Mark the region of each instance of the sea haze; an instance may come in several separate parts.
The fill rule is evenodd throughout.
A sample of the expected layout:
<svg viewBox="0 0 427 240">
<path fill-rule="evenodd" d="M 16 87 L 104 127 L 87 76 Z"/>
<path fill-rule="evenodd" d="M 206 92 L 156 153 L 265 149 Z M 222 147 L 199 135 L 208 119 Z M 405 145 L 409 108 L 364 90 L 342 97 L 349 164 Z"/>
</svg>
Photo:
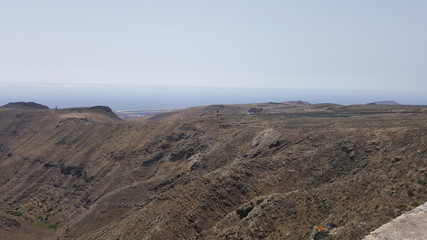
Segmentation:
<svg viewBox="0 0 427 240">
<path fill-rule="evenodd" d="M 334 103 L 346 105 L 357 104 L 363 104 L 376 101 L 392 100 L 401 104 L 414 105 L 427 105 L 427 97 L 421 92 L 388 91 L 374 90 L 342 90 L 320 89 L 295 89 L 273 88 L 245 88 L 203 87 L 158 86 L 124 85 L 99 85 L 95 84 L 71 85 L 64 84 L 60 85 L 44 84 L 35 85 L 31 84 L 0 84 L 1 91 L 0 104 L 3 105 L 9 102 L 20 101 L 33 101 L 52 107 L 64 108 L 80 106 L 109 105 L 113 110 L 138 109 L 181 108 L 201 105 L 222 104 L 256 103 L 265 102 L 281 102 L 295 100 L 301 100 L 313 103 Z"/>
</svg>

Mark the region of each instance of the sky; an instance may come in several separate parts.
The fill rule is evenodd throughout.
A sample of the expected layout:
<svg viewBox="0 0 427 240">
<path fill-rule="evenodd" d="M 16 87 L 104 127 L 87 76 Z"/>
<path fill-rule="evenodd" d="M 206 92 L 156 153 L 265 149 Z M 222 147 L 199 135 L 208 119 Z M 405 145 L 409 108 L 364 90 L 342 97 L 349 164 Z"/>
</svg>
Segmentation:
<svg viewBox="0 0 427 240">
<path fill-rule="evenodd" d="M 156 93 L 167 92 L 182 96 L 190 94 L 195 102 L 200 91 L 221 92 L 231 88 L 229 99 L 244 88 L 251 88 L 249 96 L 244 101 L 268 100 L 268 90 L 263 98 L 256 98 L 253 89 L 286 89 L 288 93 L 298 90 L 311 89 L 308 95 L 335 90 L 366 96 L 368 92 L 389 92 L 388 98 L 406 94 L 407 103 L 427 105 L 427 74 L 427 0 L 373 0 L 348 1 L 336 0 L 308 0 L 304 1 L 268 0 L 172 0 L 155 1 L 141 0 L 75 0 L 71 1 L 45 0 L 0 0 L 0 78 L 1 102 L 20 99 L 25 100 L 66 101 L 75 101 L 78 95 L 92 103 L 89 99 L 125 101 L 126 97 L 133 96 L 136 100 L 139 93 L 147 96 Z M 347 102 L 340 93 L 339 102 Z M 367 97 L 355 101 L 369 101 Z M 114 93 L 114 98 L 108 98 Z"/>
</svg>

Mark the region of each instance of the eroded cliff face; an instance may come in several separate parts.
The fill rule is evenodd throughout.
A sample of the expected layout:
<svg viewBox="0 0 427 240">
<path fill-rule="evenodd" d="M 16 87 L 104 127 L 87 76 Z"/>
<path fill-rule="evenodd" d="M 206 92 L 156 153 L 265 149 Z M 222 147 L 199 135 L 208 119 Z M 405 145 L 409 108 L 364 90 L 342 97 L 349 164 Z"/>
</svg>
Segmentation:
<svg viewBox="0 0 427 240">
<path fill-rule="evenodd" d="M 292 114 L 269 112 L 268 106 L 264 106 L 263 114 L 249 115 L 230 111 L 227 115 L 178 113 L 174 118 L 171 114 L 161 120 L 121 121 L 109 112 L 98 109 L 49 110 L 41 109 L 0 109 L 0 233 L 8 239 L 18 236 L 22 239 L 313 239 L 360 239 L 382 224 L 427 200 L 427 124 L 427 113 L 421 110 L 402 106 L 387 107 L 373 106 L 368 115 L 365 111 L 365 106 L 346 108 L 344 113 L 323 105 L 324 110 L 306 112 L 303 108 L 296 110 L 290 107 Z"/>
</svg>

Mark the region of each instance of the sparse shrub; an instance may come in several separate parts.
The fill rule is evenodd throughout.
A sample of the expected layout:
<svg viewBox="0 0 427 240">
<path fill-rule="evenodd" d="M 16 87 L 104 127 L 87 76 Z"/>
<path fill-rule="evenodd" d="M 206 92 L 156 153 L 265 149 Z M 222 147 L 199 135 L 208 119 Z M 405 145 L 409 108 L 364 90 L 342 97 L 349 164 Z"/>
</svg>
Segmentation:
<svg viewBox="0 0 427 240">
<path fill-rule="evenodd" d="M 22 216 L 22 212 L 21 212 L 17 210 L 10 210 L 5 212 L 7 213 L 14 216 L 19 216 L 17 217 Z"/>
<path fill-rule="evenodd" d="M 417 180 L 418 184 L 423 185 L 427 185 L 427 181 L 423 179 L 419 179 Z"/>
<path fill-rule="evenodd" d="M 314 226 L 314 232 L 313 239 L 316 240 L 320 240 L 328 237 L 329 233 L 329 232 L 328 228 L 327 228 L 323 226 L 318 225 Z"/>
<path fill-rule="evenodd" d="M 408 196 L 413 197 L 415 194 L 415 189 L 411 188 L 407 189 L 407 192 Z"/>
<path fill-rule="evenodd" d="M 323 231 L 316 233 L 313 238 L 314 240 L 318 240 L 326 238 L 329 234 L 328 232 L 321 232 Z"/>
<path fill-rule="evenodd" d="M 401 211 L 409 211 L 413 209 L 414 209 L 414 207 L 410 205 L 406 204 L 400 204 L 395 207 Z"/>
<path fill-rule="evenodd" d="M 43 222 L 38 222 L 35 224 L 39 227 L 51 229 L 57 229 L 58 227 L 59 226 L 55 224 L 51 224 Z"/>
<path fill-rule="evenodd" d="M 49 224 L 47 227 L 47 228 L 52 229 L 57 229 L 58 226 L 55 224 Z"/>
</svg>

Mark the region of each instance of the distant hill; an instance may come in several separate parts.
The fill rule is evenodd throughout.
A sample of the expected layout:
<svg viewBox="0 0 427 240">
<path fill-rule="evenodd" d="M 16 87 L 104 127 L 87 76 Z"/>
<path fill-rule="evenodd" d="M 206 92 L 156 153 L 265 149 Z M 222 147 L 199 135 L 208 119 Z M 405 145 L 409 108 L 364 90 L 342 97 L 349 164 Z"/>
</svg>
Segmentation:
<svg viewBox="0 0 427 240">
<path fill-rule="evenodd" d="M 9 103 L 0 107 L 5 108 L 24 108 L 41 109 L 48 109 L 50 108 L 44 105 L 33 102 L 11 102 Z"/>
<path fill-rule="evenodd" d="M 104 122 L 112 122 L 121 121 L 122 119 L 115 114 L 108 106 L 96 106 L 92 107 L 87 107 L 71 108 L 61 109 L 55 110 L 55 112 L 59 117 L 67 119 L 87 119 L 91 121 Z"/>
<path fill-rule="evenodd" d="M 16 111 L 20 117 L 25 113 L 27 118 L 33 117 L 38 114 L 35 112 L 40 112 L 42 115 L 44 111 L 50 115 L 53 114 L 56 118 L 66 120 L 70 120 L 82 123 L 95 122 L 111 123 L 116 122 L 122 121 L 122 119 L 114 113 L 110 107 L 106 106 L 80 107 L 71 108 L 55 109 L 51 109 L 44 105 L 38 103 L 32 102 L 12 102 L 0 107 L 2 109 L 5 111 Z"/>
<path fill-rule="evenodd" d="M 297 101 L 288 101 L 283 103 L 283 104 L 294 105 L 310 105 L 310 103 L 306 101 L 303 101 L 299 100 Z"/>
<path fill-rule="evenodd" d="M 400 104 L 394 101 L 377 101 L 375 102 L 370 103 L 368 104 L 375 105 L 390 105 L 395 106 L 400 105 Z"/>
</svg>

